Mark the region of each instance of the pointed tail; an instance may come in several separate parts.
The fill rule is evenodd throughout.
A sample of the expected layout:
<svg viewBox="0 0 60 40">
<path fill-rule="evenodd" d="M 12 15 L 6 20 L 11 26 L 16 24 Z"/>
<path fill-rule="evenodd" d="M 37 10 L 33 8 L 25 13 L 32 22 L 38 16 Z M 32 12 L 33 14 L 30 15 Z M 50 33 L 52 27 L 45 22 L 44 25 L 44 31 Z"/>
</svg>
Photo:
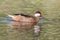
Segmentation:
<svg viewBox="0 0 60 40">
<path fill-rule="evenodd" d="M 7 14 L 5 14 L 9 17 L 15 17 L 13 15 Z"/>
<path fill-rule="evenodd" d="M 12 15 L 7 15 L 10 17 L 15 17 Z"/>
</svg>

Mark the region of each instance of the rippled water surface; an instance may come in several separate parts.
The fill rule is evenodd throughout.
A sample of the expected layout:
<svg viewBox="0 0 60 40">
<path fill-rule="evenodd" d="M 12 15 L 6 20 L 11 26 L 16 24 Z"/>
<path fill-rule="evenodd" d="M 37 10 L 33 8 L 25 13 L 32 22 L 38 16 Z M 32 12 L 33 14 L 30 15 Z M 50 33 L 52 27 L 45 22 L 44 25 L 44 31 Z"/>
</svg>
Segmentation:
<svg viewBox="0 0 60 40">
<path fill-rule="evenodd" d="M 0 0 L 0 40 L 60 40 L 60 0 L 37 0 L 35 1 L 35 0 Z M 6 14 L 15 14 L 16 13 L 18 14 L 18 13 L 30 14 L 33 15 L 33 14 L 35 10 L 40 10 L 42 14 L 43 13 L 43 16 L 45 16 L 47 18 L 44 20 L 43 24 L 40 29 L 42 29 L 40 30 L 40 33 L 39 33 L 39 26 L 38 25 L 36 25 L 33 28 L 30 23 L 21 23 L 21 22 L 15 22 L 15 21 L 11 21 L 11 18 L 8 17 L 6 17 L 7 15 Z M 30 25 L 23 25 L 23 24 L 30 24 Z M 39 34 L 38 37 L 36 35 Z M 39 24 L 39 25 L 41 25 Z M 34 30 L 34 29 L 36 29 Z M 38 32 L 36 33 L 36 32 Z M 39 22 L 40 23 L 40 22 Z M 21 24 L 22 24 L 22 25 Z M 37 30 L 37 31 L 36 30 Z M 35 34 L 34 34 L 35 33 Z"/>
</svg>

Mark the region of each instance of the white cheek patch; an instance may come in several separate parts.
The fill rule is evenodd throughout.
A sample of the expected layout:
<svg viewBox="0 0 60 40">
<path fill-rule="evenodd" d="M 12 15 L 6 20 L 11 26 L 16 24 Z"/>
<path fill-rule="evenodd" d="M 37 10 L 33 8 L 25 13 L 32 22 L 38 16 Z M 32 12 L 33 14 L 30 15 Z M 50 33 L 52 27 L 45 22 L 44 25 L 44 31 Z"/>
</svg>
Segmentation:
<svg viewBox="0 0 60 40">
<path fill-rule="evenodd" d="M 33 16 L 37 16 L 36 17 L 41 15 L 38 13 L 37 13 Z"/>
</svg>

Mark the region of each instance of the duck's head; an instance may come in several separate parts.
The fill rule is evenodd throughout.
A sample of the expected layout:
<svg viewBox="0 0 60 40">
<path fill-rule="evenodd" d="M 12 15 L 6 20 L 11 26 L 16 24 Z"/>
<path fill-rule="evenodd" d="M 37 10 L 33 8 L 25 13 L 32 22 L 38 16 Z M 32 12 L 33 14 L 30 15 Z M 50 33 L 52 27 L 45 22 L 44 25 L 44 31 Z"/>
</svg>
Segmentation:
<svg viewBox="0 0 60 40">
<path fill-rule="evenodd" d="M 37 17 L 42 17 L 43 16 L 41 12 L 37 10 L 37 11 L 34 12 L 34 16 Z"/>
</svg>

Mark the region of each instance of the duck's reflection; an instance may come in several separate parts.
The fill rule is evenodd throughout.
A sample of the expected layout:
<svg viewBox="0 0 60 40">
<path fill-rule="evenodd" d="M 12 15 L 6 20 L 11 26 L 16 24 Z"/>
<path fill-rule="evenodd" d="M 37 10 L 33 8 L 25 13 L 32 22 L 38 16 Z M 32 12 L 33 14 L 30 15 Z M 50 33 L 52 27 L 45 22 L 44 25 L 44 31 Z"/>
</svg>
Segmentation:
<svg viewBox="0 0 60 40">
<path fill-rule="evenodd" d="M 35 25 L 37 24 L 35 23 L 23 22 L 12 21 L 9 25 L 9 27 L 16 29 L 18 29 L 22 31 L 22 30 L 26 31 L 29 30 L 33 30 L 36 35 L 38 35 L 38 34 L 40 31 L 40 26 L 39 25 Z"/>
<path fill-rule="evenodd" d="M 40 33 L 39 32 L 40 32 L 40 26 L 36 25 L 35 23 L 27 23 L 27 22 L 16 22 L 16 21 L 13 21 L 9 23 L 9 28 L 13 28 L 13 30 L 12 29 L 8 29 L 8 34 L 9 34 L 9 37 L 13 35 L 13 37 L 15 37 L 15 35 L 12 34 L 16 34 L 19 39 L 19 37 L 22 37 L 24 36 L 27 37 L 28 40 L 29 36 L 31 36 L 32 39 L 32 36 L 35 36 L 35 37 L 33 37 L 34 40 L 37 39 L 36 36 L 39 36 Z M 22 35 L 22 36 L 19 36 L 19 35 Z M 15 31 L 14 29 L 16 29 Z M 32 35 L 33 34 L 33 35 Z"/>
</svg>

